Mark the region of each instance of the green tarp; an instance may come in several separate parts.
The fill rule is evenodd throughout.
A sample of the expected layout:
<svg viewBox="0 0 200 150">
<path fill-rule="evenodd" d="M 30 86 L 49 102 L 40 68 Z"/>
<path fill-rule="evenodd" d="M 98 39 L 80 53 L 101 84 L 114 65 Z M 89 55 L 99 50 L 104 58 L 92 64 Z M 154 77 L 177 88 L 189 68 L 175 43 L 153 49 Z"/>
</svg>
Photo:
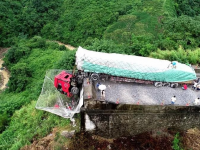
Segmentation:
<svg viewBox="0 0 200 150">
<path fill-rule="evenodd" d="M 171 64 L 171 62 L 166 60 L 162 60 L 145 57 L 134 56 L 130 55 L 115 54 L 111 53 L 105 53 L 86 50 L 80 47 L 79 48 L 76 54 L 76 63 L 77 67 L 79 70 L 83 70 L 86 72 L 92 72 L 109 74 L 109 75 L 125 77 L 140 79 L 145 80 L 157 81 L 168 82 L 180 82 L 192 80 L 196 79 L 196 75 L 194 71 L 190 66 L 176 62 L 176 68 L 172 68 L 170 64 Z"/>
</svg>

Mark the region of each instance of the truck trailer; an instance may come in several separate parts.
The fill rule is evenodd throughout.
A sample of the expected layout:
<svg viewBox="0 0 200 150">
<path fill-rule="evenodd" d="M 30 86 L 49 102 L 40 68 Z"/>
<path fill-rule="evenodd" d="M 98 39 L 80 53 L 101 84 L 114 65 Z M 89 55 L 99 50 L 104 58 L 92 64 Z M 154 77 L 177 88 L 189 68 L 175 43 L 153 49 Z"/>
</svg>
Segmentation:
<svg viewBox="0 0 200 150">
<path fill-rule="evenodd" d="M 196 79 L 196 74 L 194 70 L 191 66 L 177 62 L 174 68 L 171 61 L 145 57 L 130 55 L 119 54 L 113 53 L 109 53 L 99 52 L 87 50 L 81 47 L 79 47 L 76 53 L 76 63 L 77 69 L 85 72 L 94 73 L 91 77 L 98 80 L 98 75 L 104 74 L 117 77 L 122 77 L 131 79 L 149 81 L 156 83 L 164 83 L 162 84 L 168 83 L 172 84 L 179 83 L 187 83 Z"/>
<path fill-rule="evenodd" d="M 90 50 L 85 49 L 81 47 L 79 47 L 76 53 L 76 60 L 75 64 L 77 68 L 78 72 L 72 76 L 68 75 L 67 77 L 72 79 L 68 79 L 68 84 L 73 83 L 73 88 L 76 82 L 80 85 L 84 78 L 89 77 L 91 80 L 96 81 L 100 79 L 104 80 L 130 82 L 150 84 L 154 84 L 156 87 L 163 86 L 177 87 L 181 83 L 192 83 L 197 78 L 194 70 L 191 66 L 174 61 L 177 66 L 173 66 L 171 61 L 152 58 L 139 56 L 121 54 L 111 53 L 98 52 Z M 59 90 L 64 84 L 60 84 L 60 86 L 55 84 L 55 87 L 59 87 Z M 59 75 L 58 74 L 54 80 L 58 80 Z M 70 91 L 71 90 L 64 90 L 70 92 Z M 67 95 L 71 95 L 68 92 Z M 72 93 L 78 93 L 74 92 Z M 56 83 L 58 82 L 53 82 Z"/>
</svg>

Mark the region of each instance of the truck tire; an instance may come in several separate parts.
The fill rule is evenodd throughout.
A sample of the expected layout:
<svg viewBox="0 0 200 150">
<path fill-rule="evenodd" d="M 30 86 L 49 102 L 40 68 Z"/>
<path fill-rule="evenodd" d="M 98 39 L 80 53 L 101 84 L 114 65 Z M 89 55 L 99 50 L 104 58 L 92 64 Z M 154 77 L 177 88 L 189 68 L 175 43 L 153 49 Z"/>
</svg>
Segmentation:
<svg viewBox="0 0 200 150">
<path fill-rule="evenodd" d="M 101 80 L 108 81 L 109 77 L 110 76 L 103 74 L 105 75 L 100 75 L 99 78 Z"/>
<path fill-rule="evenodd" d="M 79 93 L 79 89 L 76 87 L 72 87 L 71 89 L 71 93 L 75 95 Z"/>
<path fill-rule="evenodd" d="M 178 87 L 178 83 L 171 83 L 170 87 L 173 88 L 177 88 Z"/>
<path fill-rule="evenodd" d="M 91 78 L 94 82 L 95 81 L 99 80 L 99 75 L 96 73 L 92 73 Z"/>
<path fill-rule="evenodd" d="M 165 86 L 170 87 L 170 83 L 168 82 L 164 83 L 163 82 L 163 86 Z"/>
<path fill-rule="evenodd" d="M 161 82 L 155 82 L 154 85 L 156 87 L 160 87 L 164 84 Z"/>
</svg>

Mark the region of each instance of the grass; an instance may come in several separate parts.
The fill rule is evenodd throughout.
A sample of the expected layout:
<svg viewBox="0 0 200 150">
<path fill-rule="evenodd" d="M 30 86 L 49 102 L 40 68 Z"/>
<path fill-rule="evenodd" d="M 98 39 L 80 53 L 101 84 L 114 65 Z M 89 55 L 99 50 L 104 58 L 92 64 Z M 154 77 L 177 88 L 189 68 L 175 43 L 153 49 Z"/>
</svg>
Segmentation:
<svg viewBox="0 0 200 150">
<path fill-rule="evenodd" d="M 55 115 L 42 111 L 35 109 L 35 105 L 36 103 L 37 102 L 33 101 L 29 104 L 24 106 L 19 110 L 15 112 L 11 119 L 10 125 L 8 127 L 0 136 L 0 149 L 5 149 L 16 150 L 27 144 L 30 144 L 33 138 L 38 139 L 43 137 L 50 133 L 53 127 L 63 127 L 69 125 L 70 122 L 69 119 L 64 119 Z"/>
<path fill-rule="evenodd" d="M 70 122 L 69 119 L 65 119 L 50 113 L 35 109 L 36 101 L 41 91 L 43 80 L 48 69 L 54 69 L 55 65 L 62 57 L 68 50 L 59 49 L 59 45 L 54 43 L 52 44 L 43 40 L 39 37 L 35 37 L 29 40 L 24 40 L 18 43 L 14 52 L 16 54 L 20 52 L 22 45 L 24 48 L 25 55 L 18 60 L 18 62 L 13 63 L 9 62 L 9 69 L 14 68 L 20 67 L 19 69 L 15 69 L 18 71 L 18 77 L 16 74 L 12 74 L 12 69 L 11 70 L 11 77 L 19 78 L 23 78 L 24 72 L 19 72 L 20 70 L 21 68 L 19 64 L 26 64 L 26 68 L 30 68 L 31 72 L 31 76 L 28 76 L 28 81 L 25 86 L 25 90 L 18 92 L 13 91 L 11 93 L 8 89 L 0 94 L 0 114 L 4 114 L 4 116 L 8 116 L 6 120 L 5 117 L 0 117 L 0 149 L 4 149 L 15 150 L 19 149 L 25 145 L 30 144 L 34 139 L 38 139 L 43 137 L 50 133 L 54 127 L 62 127 L 69 126 Z M 20 82 L 15 82 L 17 88 L 19 83 Z M 26 50 L 28 51 L 26 54 Z M 9 50 L 8 53 L 9 56 Z"/>
</svg>

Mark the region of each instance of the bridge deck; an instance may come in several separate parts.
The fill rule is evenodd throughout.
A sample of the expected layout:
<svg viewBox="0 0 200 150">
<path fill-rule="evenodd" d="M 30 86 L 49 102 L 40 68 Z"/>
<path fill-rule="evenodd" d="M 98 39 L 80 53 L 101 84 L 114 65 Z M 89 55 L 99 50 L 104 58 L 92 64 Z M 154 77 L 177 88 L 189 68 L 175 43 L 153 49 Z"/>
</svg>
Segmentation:
<svg viewBox="0 0 200 150">
<path fill-rule="evenodd" d="M 117 83 L 109 81 L 103 81 L 99 83 L 106 85 L 105 96 L 105 100 L 112 103 L 130 104 L 143 105 L 171 105 L 171 99 L 175 94 L 177 101 L 176 99 L 175 105 L 184 106 L 193 106 L 194 104 L 193 105 L 194 100 L 198 97 L 200 97 L 200 91 L 194 91 L 192 90 L 192 86 L 190 85 L 187 90 L 182 90 L 181 85 L 178 86 L 180 87 L 175 88 L 165 87 L 161 87 L 157 88 L 153 85 L 140 84 L 132 83 Z M 101 100 L 101 92 L 96 89 L 96 86 L 95 88 L 96 94 L 96 98 L 97 100 Z M 96 81 L 94 84 L 96 85 Z"/>
</svg>

